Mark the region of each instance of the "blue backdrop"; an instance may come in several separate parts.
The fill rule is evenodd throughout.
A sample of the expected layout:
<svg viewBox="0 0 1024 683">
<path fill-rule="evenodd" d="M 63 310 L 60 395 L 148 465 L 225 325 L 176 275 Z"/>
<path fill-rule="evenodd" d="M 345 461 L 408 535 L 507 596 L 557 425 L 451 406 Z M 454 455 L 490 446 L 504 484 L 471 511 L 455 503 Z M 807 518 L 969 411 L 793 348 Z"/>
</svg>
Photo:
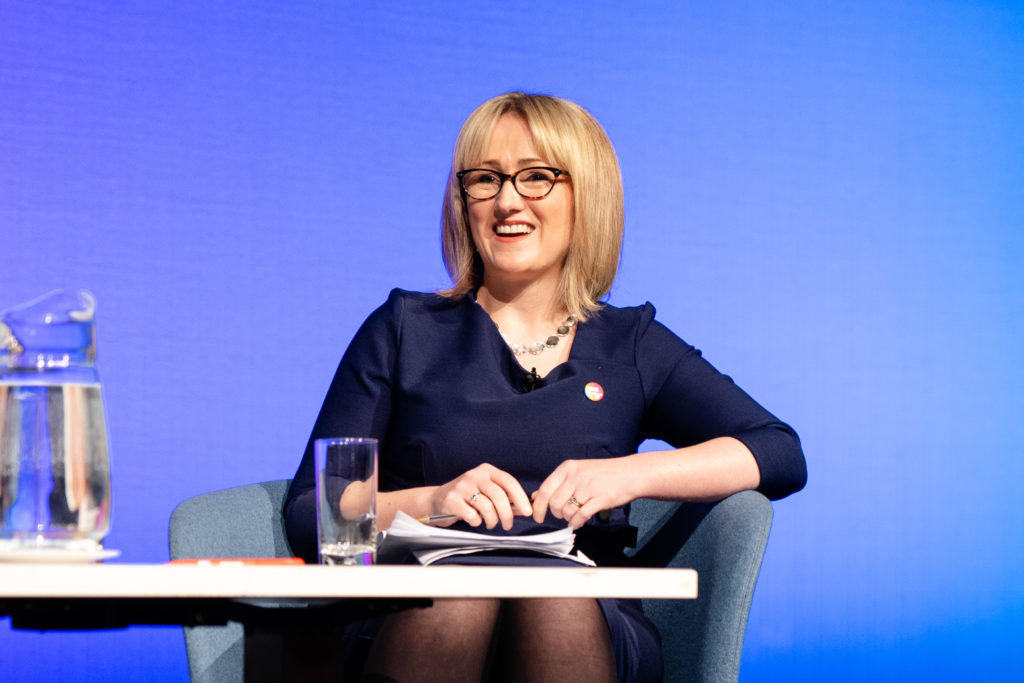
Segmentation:
<svg viewBox="0 0 1024 683">
<path fill-rule="evenodd" d="M 99 362 L 111 439 L 115 493 L 114 526 L 107 543 L 131 563 L 165 561 L 167 519 L 177 501 L 214 488 L 291 476 L 336 363 L 356 327 L 394 285 L 431 291 L 447 283 L 439 258 L 439 211 L 453 140 L 464 117 L 485 98 L 510 89 L 549 92 L 581 102 L 605 125 L 620 155 L 626 191 L 627 229 L 621 273 L 610 300 L 621 305 L 653 300 L 662 320 L 801 433 L 811 479 L 806 491 L 780 503 L 746 634 L 743 680 L 1020 680 L 1024 664 L 1008 652 L 1024 628 L 1024 511 L 1016 498 L 1024 476 L 1021 341 L 1024 336 L 1024 7 L 1014 2 L 576 3 L 513 4 L 184 1 L 103 3 L 0 0 L 0 309 L 59 287 L 87 287 L 98 296 Z M 0 620 L 0 666 L 4 679 L 182 681 L 187 673 L 181 630 L 167 627 L 85 634 L 19 633 Z"/>
</svg>

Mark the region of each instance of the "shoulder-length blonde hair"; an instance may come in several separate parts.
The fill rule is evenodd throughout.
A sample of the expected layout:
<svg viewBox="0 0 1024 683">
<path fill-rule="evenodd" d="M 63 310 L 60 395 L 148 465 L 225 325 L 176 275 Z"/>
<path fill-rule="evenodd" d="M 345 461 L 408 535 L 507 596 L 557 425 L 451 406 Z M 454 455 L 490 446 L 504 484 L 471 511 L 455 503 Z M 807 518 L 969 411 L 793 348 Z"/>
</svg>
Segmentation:
<svg viewBox="0 0 1024 683">
<path fill-rule="evenodd" d="M 583 321 L 601 306 L 599 299 L 608 292 L 615 278 L 620 257 L 624 219 L 622 182 L 616 155 L 605 131 L 591 115 L 575 103 L 551 96 L 509 92 L 486 101 L 471 114 L 463 125 L 456 142 L 442 209 L 442 244 L 444 263 L 453 283 L 451 288 L 440 292 L 443 296 L 456 299 L 476 290 L 483 282 L 483 266 L 472 238 L 465 199 L 456 172 L 477 166 L 486 152 L 494 126 L 502 115 L 515 114 L 525 121 L 540 152 L 549 163 L 569 172 L 573 188 L 574 207 L 571 240 L 559 283 L 559 303 L 571 314 Z"/>
</svg>

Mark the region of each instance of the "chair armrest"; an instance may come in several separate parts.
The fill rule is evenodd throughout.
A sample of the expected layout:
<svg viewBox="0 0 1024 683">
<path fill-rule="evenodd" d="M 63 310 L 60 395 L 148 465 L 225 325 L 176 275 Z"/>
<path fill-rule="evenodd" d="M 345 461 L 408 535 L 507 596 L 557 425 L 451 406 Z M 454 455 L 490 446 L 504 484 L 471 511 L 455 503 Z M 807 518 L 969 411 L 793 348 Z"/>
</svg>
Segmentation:
<svg viewBox="0 0 1024 683">
<path fill-rule="evenodd" d="M 633 565 L 694 568 L 698 571 L 699 594 L 697 600 L 644 601 L 644 610 L 661 632 L 665 657 L 666 680 L 733 681 L 737 680 L 747 619 L 772 520 L 772 506 L 766 497 L 756 491 L 743 491 L 715 503 L 661 503 L 654 501 L 635 501 L 630 520 L 640 528 L 638 548 L 631 558 Z"/>
</svg>

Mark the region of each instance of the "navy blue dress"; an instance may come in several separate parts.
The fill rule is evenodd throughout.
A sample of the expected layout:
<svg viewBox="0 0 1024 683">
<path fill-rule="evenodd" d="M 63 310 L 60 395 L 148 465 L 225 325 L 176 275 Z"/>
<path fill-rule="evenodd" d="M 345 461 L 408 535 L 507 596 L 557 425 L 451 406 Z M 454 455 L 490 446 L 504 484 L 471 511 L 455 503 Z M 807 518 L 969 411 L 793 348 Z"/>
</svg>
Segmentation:
<svg viewBox="0 0 1024 683">
<path fill-rule="evenodd" d="M 654 306 L 606 307 L 578 326 L 568 360 L 531 386 L 529 373 L 521 367 L 485 311 L 469 296 L 455 302 L 437 295 L 396 290 L 362 325 L 343 357 L 324 402 L 290 489 L 284 511 L 291 548 L 311 562 L 316 558 L 315 497 L 312 445 L 316 438 L 366 435 L 380 439 L 379 487 L 383 491 L 446 483 L 484 461 L 516 476 L 527 493 L 536 490 L 556 466 L 566 459 L 603 458 L 633 454 L 645 439 L 658 439 L 680 448 L 723 436 L 733 436 L 749 447 L 761 471 L 760 492 L 777 499 L 802 488 L 807 474 L 797 435 L 706 362 L 697 351 L 654 320 Z M 610 629 L 620 680 L 650 680 L 652 659 L 660 671 L 660 652 L 655 629 L 643 616 L 636 601 L 601 600 Z M 593 519 L 577 532 L 577 546 L 599 564 L 617 564 L 636 537 L 623 508 L 604 520 Z M 564 521 L 549 516 L 542 525 L 518 516 L 511 534 L 564 527 Z M 596 401 L 584 389 L 590 383 L 599 384 L 604 396 Z"/>
</svg>

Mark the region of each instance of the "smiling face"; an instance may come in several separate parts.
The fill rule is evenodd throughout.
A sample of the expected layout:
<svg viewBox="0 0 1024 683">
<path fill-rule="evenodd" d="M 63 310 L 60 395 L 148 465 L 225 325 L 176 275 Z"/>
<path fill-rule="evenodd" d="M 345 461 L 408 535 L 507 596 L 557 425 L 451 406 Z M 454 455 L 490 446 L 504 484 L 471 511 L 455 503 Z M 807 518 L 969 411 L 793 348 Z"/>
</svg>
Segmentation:
<svg viewBox="0 0 1024 683">
<path fill-rule="evenodd" d="M 558 280 L 571 240 L 573 216 L 573 195 L 571 182 L 561 178 L 545 198 L 530 200 L 519 195 L 510 181 L 505 182 L 497 196 L 486 201 L 465 197 L 472 236 L 484 266 L 484 283 L 490 286 L 549 282 L 553 288 Z M 511 174 L 529 166 L 555 166 L 554 160 L 541 157 L 525 120 L 513 114 L 504 114 L 496 123 L 483 159 L 473 166 Z"/>
</svg>

